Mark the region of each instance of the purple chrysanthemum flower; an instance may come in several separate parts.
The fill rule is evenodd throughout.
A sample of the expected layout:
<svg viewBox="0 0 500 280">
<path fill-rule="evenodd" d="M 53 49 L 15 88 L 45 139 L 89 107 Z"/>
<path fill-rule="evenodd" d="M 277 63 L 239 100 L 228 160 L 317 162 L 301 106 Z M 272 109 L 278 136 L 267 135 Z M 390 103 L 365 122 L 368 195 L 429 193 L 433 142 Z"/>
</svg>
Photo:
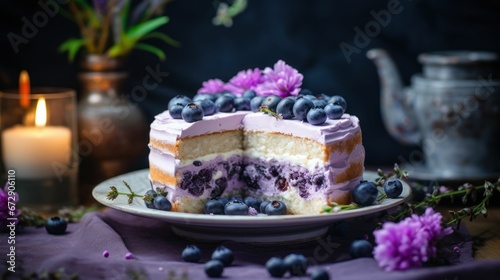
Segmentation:
<svg viewBox="0 0 500 280">
<path fill-rule="evenodd" d="M 441 214 L 433 211 L 432 208 L 428 208 L 422 216 L 413 215 L 396 224 L 391 222 L 384 223 L 382 229 L 376 230 L 374 234 L 377 245 L 374 249 L 374 257 L 377 261 L 379 265 L 387 271 L 400 270 L 419 267 L 436 255 L 436 244 L 438 240 L 452 232 L 451 228 L 442 228 L 441 223 L 442 218 Z"/>
<path fill-rule="evenodd" d="M 5 184 L 4 190 L 0 189 L 0 231 L 2 231 L 6 230 L 6 226 L 13 221 L 8 221 L 8 218 L 16 218 L 19 216 L 21 212 L 20 210 L 16 208 L 16 210 L 12 211 L 9 210 L 9 206 L 12 206 L 12 202 L 16 204 L 18 200 L 18 196 L 15 192 L 13 196 L 14 198 L 9 199 L 8 188 L 9 184 Z M 15 222 L 17 225 L 18 220 L 16 219 Z M 11 205 L 9 205 L 9 202 L 11 202 Z"/>
<path fill-rule="evenodd" d="M 202 83 L 202 88 L 198 89 L 198 93 L 212 94 L 216 94 L 222 92 L 226 90 L 225 85 L 225 84 L 222 80 L 218 79 L 211 79 Z"/>
<path fill-rule="evenodd" d="M 249 69 L 245 71 L 240 71 L 232 78 L 229 81 L 226 85 L 226 89 L 231 92 L 238 95 L 242 93 L 247 90 L 255 90 L 256 87 L 261 84 L 265 81 L 261 70 L 257 68 L 253 69 Z"/>
<path fill-rule="evenodd" d="M 266 96 L 273 95 L 277 95 L 281 97 L 284 97 L 292 95 L 295 96 L 299 93 L 301 85 L 302 85 L 303 75 L 301 74 L 295 69 L 288 65 L 284 61 L 280 60 L 275 64 L 273 69 L 266 67 L 263 72 L 264 76 L 264 82 L 258 85 L 255 90 L 258 95 Z"/>
</svg>

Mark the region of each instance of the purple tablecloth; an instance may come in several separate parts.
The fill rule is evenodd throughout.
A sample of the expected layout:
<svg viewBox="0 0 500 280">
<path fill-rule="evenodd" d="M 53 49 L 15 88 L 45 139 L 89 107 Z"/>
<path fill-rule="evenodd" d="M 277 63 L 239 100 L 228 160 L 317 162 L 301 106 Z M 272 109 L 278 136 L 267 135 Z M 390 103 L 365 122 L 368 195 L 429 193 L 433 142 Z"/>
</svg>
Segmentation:
<svg viewBox="0 0 500 280">
<path fill-rule="evenodd" d="M 338 227 L 322 238 L 305 243 L 283 246 L 258 246 L 227 241 L 220 243 L 196 243 L 202 251 L 202 261 L 196 264 L 184 262 L 181 258 L 181 251 L 191 242 L 175 236 L 166 223 L 134 216 L 109 209 L 105 211 L 87 214 L 79 223 L 69 224 L 67 234 L 58 236 L 47 234 L 44 228 L 26 228 L 17 232 L 15 238 L 16 273 L 10 275 L 17 280 L 21 266 L 27 271 L 55 271 L 62 266 L 67 274 L 75 272 L 79 275 L 79 279 L 128 279 L 127 274 L 142 272 L 151 279 L 166 279 L 171 270 L 179 276 L 185 271 L 191 279 L 207 279 L 203 269 L 204 262 L 208 260 L 215 247 L 222 244 L 234 251 L 235 262 L 224 270 L 223 275 L 225 279 L 271 279 L 263 264 L 272 256 L 284 256 L 290 253 L 302 253 L 312 262 L 309 272 L 320 266 L 328 270 L 331 279 L 385 279 L 430 279 L 449 280 L 476 279 L 480 275 L 480 279 L 500 279 L 500 260 L 476 261 L 472 260 L 472 242 L 464 232 L 449 236 L 445 241 L 449 250 L 446 258 L 452 264 L 434 267 L 428 267 L 401 272 L 386 272 L 379 268 L 373 258 L 350 259 L 347 249 L 352 237 L 339 235 Z M 0 238 L 0 254 L 5 261 L 1 261 L 0 268 L 4 270 L 10 247 L 8 243 L 8 233 L 1 233 Z M 136 258 L 127 260 L 124 256 L 130 251 Z M 343 232 L 354 232 L 346 222 Z M 460 246 L 460 253 L 453 253 L 451 247 Z M 101 255 L 105 250 L 109 251 L 109 257 L 105 258 Z M 309 279 L 304 276 L 293 279 Z"/>
</svg>

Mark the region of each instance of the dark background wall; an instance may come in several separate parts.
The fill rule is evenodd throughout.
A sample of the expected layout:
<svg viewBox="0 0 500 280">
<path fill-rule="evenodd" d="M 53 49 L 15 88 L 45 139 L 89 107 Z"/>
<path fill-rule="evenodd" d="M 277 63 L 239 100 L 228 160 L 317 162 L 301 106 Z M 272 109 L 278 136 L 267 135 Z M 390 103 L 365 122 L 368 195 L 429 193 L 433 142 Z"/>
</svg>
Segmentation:
<svg viewBox="0 0 500 280">
<path fill-rule="evenodd" d="M 313 91 L 346 96 L 348 103 L 348 112 L 361 118 L 368 165 L 389 165 L 407 157 L 410 152 L 418 148 L 401 145 L 388 135 L 381 121 L 379 105 L 379 80 L 374 66 L 366 57 L 366 51 L 374 47 L 387 49 L 396 61 L 404 81 L 408 84 L 412 74 L 420 72 L 421 68 L 416 59 L 418 54 L 429 51 L 459 49 L 500 51 L 500 4 L 496 1 L 409 0 L 393 1 L 264 0 L 249 0 L 248 8 L 234 19 L 234 25 L 229 28 L 212 25 L 217 1 L 175 0 L 166 7 L 165 14 L 170 17 L 170 22 L 160 29 L 183 44 L 179 49 L 158 41 L 158 45 L 167 53 L 167 61 L 161 62 L 153 55 L 137 50 L 130 56 L 128 65 L 130 72 L 129 87 L 142 83 L 142 78 L 148 74 L 146 67 L 157 68 L 169 74 L 159 86 L 149 92 L 147 98 L 138 104 L 151 122 L 154 115 L 166 109 L 168 99 L 178 94 L 194 95 L 204 80 L 218 78 L 226 81 L 239 71 L 250 68 L 272 66 L 277 60 L 282 59 L 305 75 L 303 86 Z M 57 48 L 66 38 L 79 36 L 76 26 L 58 13 L 49 17 L 48 21 L 15 49 L 9 39 L 8 33 L 23 34 L 23 17 L 32 22 L 33 16 L 42 9 L 37 1 L 1 1 L 0 6 L 0 89 L 17 87 L 17 78 L 22 68 L 29 71 L 33 86 L 61 86 L 79 89 L 77 64 L 68 62 L 66 55 L 57 52 Z M 361 40 L 358 29 L 366 35 L 365 40 Z"/>
</svg>

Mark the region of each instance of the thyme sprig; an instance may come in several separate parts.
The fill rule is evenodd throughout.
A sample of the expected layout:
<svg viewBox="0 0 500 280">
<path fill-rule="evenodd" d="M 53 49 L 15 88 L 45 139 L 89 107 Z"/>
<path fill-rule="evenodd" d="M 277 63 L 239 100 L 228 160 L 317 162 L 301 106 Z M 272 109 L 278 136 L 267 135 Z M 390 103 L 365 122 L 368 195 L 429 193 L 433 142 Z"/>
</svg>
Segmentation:
<svg viewBox="0 0 500 280">
<path fill-rule="evenodd" d="M 269 106 L 260 106 L 259 109 L 259 111 L 272 116 L 276 118 L 278 120 L 282 119 L 283 118 L 282 115 L 272 111 L 272 110 L 267 107 Z"/>
<path fill-rule="evenodd" d="M 134 197 L 138 197 L 142 199 L 147 203 L 151 203 L 154 198 L 154 195 L 146 193 L 147 194 L 142 195 L 135 193 L 130 186 L 126 181 L 122 181 L 130 192 L 121 192 L 114 186 L 110 186 L 111 192 L 110 190 L 107 194 L 107 199 L 110 200 L 114 200 L 120 195 L 126 195 L 128 198 L 128 204 L 132 204 Z M 158 194 L 156 195 L 164 196 L 166 197 L 168 193 L 165 187 L 157 187 L 154 191 Z"/>
</svg>

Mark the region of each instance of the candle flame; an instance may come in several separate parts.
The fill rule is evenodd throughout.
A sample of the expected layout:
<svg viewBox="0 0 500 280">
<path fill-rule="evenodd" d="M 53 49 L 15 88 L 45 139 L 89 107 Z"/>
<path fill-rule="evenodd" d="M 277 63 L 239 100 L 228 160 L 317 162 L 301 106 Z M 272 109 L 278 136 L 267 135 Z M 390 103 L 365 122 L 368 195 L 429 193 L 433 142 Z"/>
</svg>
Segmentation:
<svg viewBox="0 0 500 280">
<path fill-rule="evenodd" d="M 35 113 L 35 125 L 38 127 L 43 127 L 46 125 L 47 119 L 47 113 L 45 97 L 44 99 L 43 97 L 38 100 Z"/>
</svg>

